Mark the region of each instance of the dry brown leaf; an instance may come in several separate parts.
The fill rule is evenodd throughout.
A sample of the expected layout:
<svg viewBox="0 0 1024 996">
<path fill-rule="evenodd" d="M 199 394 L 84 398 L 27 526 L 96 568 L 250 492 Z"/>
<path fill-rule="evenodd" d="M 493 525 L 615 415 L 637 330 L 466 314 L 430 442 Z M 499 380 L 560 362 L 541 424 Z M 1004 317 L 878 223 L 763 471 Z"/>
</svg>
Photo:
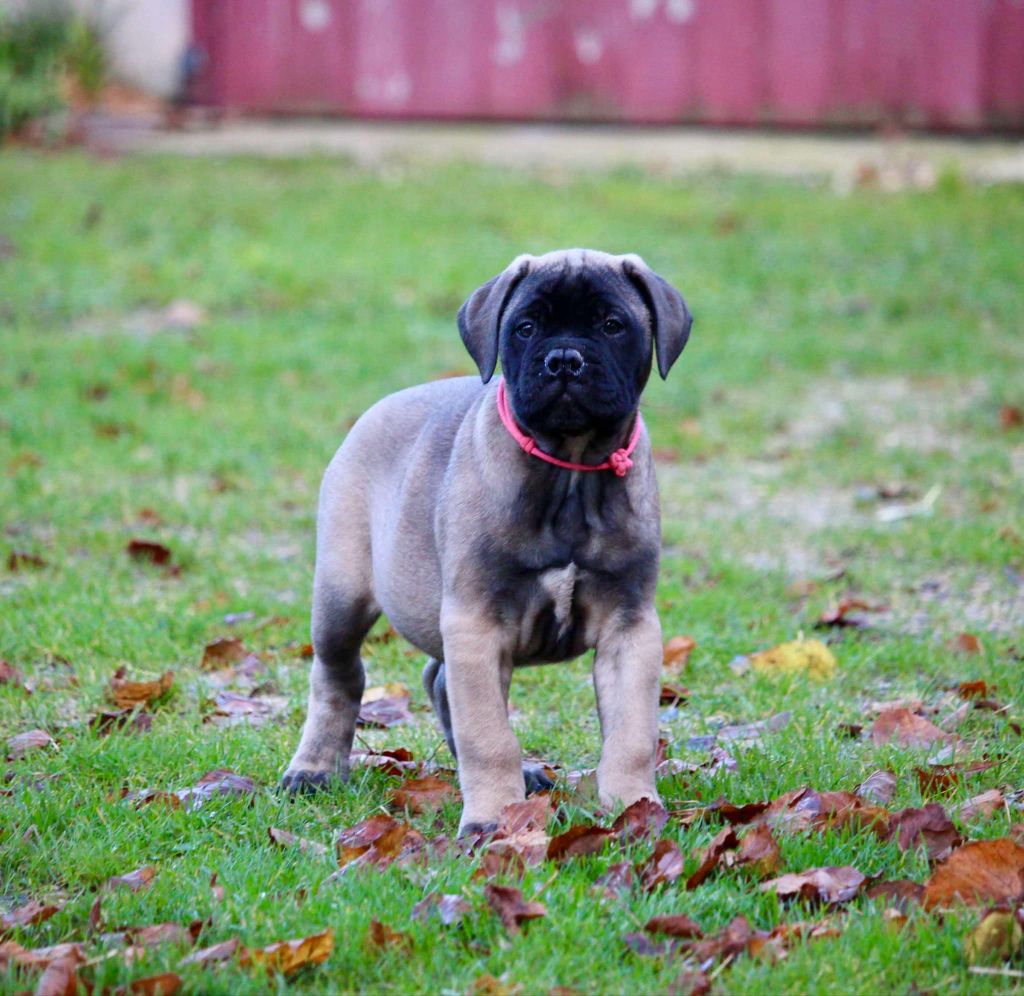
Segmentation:
<svg viewBox="0 0 1024 996">
<path fill-rule="evenodd" d="M 846 597 L 822 613 L 815 624 L 815 628 L 846 627 L 861 627 L 867 625 L 867 621 L 862 616 L 850 614 L 860 612 L 876 613 L 887 611 L 888 605 L 872 603 L 857 597 Z"/>
<path fill-rule="evenodd" d="M 90 728 L 100 736 L 106 736 L 117 730 L 132 734 L 148 732 L 152 729 L 153 718 L 151 714 L 131 708 L 126 708 L 101 712 L 93 716 L 90 720 Z"/>
<path fill-rule="evenodd" d="M 1000 425 L 1003 430 L 1011 430 L 1024 425 L 1024 411 L 1018 406 L 1010 404 L 1005 404 L 1000 407 L 999 414 L 999 421 Z"/>
<path fill-rule="evenodd" d="M 242 956 L 243 964 L 252 964 L 263 967 L 269 973 L 275 972 L 287 975 L 304 967 L 322 963 L 330 956 L 334 945 L 334 930 L 329 927 L 322 932 L 301 938 L 274 943 L 263 948 L 247 949 Z"/>
<path fill-rule="evenodd" d="M 866 877 L 852 866 L 827 866 L 796 873 L 788 873 L 760 885 L 761 892 L 774 891 L 781 901 L 799 899 L 812 902 L 822 902 L 832 905 L 848 902 L 857 895 L 866 881 Z"/>
<path fill-rule="evenodd" d="M 230 691 L 221 691 L 215 697 L 216 709 L 204 720 L 219 726 L 231 726 L 245 724 L 256 727 L 261 726 L 285 712 L 289 704 L 288 697 L 277 695 L 243 695 Z"/>
<path fill-rule="evenodd" d="M 131 708 L 141 705 L 147 705 L 167 693 L 173 685 L 174 677 L 172 670 L 165 672 L 159 679 L 142 681 L 130 681 L 125 678 L 126 668 L 120 667 L 110 679 L 108 695 L 118 708 Z"/>
<path fill-rule="evenodd" d="M 546 853 L 547 859 L 557 861 L 575 857 L 591 855 L 603 850 L 609 840 L 614 834 L 614 830 L 591 825 L 579 824 L 569 828 L 566 832 L 551 838 Z"/>
<path fill-rule="evenodd" d="M 409 772 L 416 769 L 417 764 L 411 751 L 404 748 L 398 748 L 391 750 L 361 750 L 353 751 L 350 755 L 350 765 L 356 765 L 375 768 L 385 774 L 403 777 Z"/>
<path fill-rule="evenodd" d="M 983 680 L 964 681 L 954 686 L 958 695 L 965 700 L 984 699 L 990 698 L 995 690 L 996 686 L 990 684 Z"/>
<path fill-rule="evenodd" d="M 417 814 L 437 809 L 446 803 L 459 800 L 461 796 L 455 785 L 437 776 L 429 775 L 421 778 L 406 779 L 393 789 L 391 795 L 391 802 L 396 806 Z"/>
<path fill-rule="evenodd" d="M 768 826 L 756 826 L 746 833 L 740 842 L 739 850 L 732 862 L 736 867 L 749 867 L 757 877 L 764 878 L 775 873 L 778 869 L 781 858 L 781 852 L 778 844 Z"/>
<path fill-rule="evenodd" d="M 472 996 L 521 996 L 523 990 L 521 986 L 508 980 L 506 972 L 501 978 L 497 978 L 490 974 L 484 974 L 475 979 L 468 992 Z"/>
<path fill-rule="evenodd" d="M 738 839 L 734 830 L 730 825 L 720 830 L 700 856 L 697 869 L 687 878 L 686 887 L 690 891 L 702 884 L 719 865 L 726 852 L 735 849 L 738 845 Z"/>
<path fill-rule="evenodd" d="M 239 942 L 237 938 L 231 938 L 191 953 L 179 962 L 179 967 L 196 964 L 203 966 L 220 963 L 231 959 L 239 949 Z"/>
<path fill-rule="evenodd" d="M 199 808 L 210 799 L 218 796 L 243 795 L 255 792 L 256 786 L 251 778 L 237 774 L 227 769 L 215 769 L 201 777 L 193 786 L 178 791 L 176 795 L 185 805 L 186 809 L 194 810 Z"/>
<path fill-rule="evenodd" d="M 400 724 L 410 722 L 413 718 L 410 709 L 410 696 L 408 688 L 398 682 L 390 685 L 374 687 L 366 690 L 363 695 L 358 720 L 359 725 L 372 727 L 387 728 Z"/>
<path fill-rule="evenodd" d="M 1024 895 L 1024 848 L 1009 838 L 998 838 L 989 840 L 970 842 L 955 850 L 948 859 L 937 867 L 926 884 L 923 904 L 928 910 L 958 902 L 970 904 L 993 903 L 1019 901 Z"/>
<path fill-rule="evenodd" d="M 980 640 L 976 635 L 964 632 L 959 634 L 948 642 L 949 649 L 955 652 L 966 655 L 976 655 L 981 654 L 983 649 Z"/>
<path fill-rule="evenodd" d="M 890 802 L 896 793 L 897 783 L 897 778 L 895 774 L 887 770 L 876 770 L 855 789 L 855 795 L 869 802 L 884 806 Z"/>
<path fill-rule="evenodd" d="M 617 817 L 612 826 L 612 832 L 618 835 L 624 844 L 633 843 L 658 835 L 668 822 L 669 814 L 661 804 L 648 798 L 642 798 L 629 806 Z"/>
<path fill-rule="evenodd" d="M 409 825 L 398 821 L 389 816 L 379 815 L 369 818 L 341 833 L 336 842 L 336 855 L 341 871 L 353 864 L 368 865 L 379 868 L 385 867 L 403 855 L 417 851 L 424 845 L 424 837 Z"/>
<path fill-rule="evenodd" d="M 126 888 L 133 892 L 137 892 L 150 886 L 157 873 L 157 866 L 147 865 L 126 874 L 109 878 L 104 884 L 104 888 L 114 889 L 121 888 Z"/>
<path fill-rule="evenodd" d="M 206 644 L 201 658 L 200 667 L 207 670 L 213 670 L 242 660 L 247 656 L 248 652 L 240 639 L 236 637 L 220 637 Z"/>
<path fill-rule="evenodd" d="M 5 930 L 36 924 L 45 921 L 61 910 L 63 904 L 45 904 L 35 900 L 29 900 L 26 904 L 0 915 L 0 926 Z"/>
<path fill-rule="evenodd" d="M 164 545 L 157 542 L 139 539 L 131 539 L 126 547 L 126 552 L 132 559 L 158 566 L 166 566 L 170 564 L 172 556 L 170 549 Z"/>
<path fill-rule="evenodd" d="M 182 982 L 181 977 L 171 971 L 135 980 L 128 983 L 127 991 L 138 996 L 171 996 L 180 989 Z"/>
<path fill-rule="evenodd" d="M 366 946 L 372 949 L 399 948 L 411 951 L 413 944 L 411 936 L 406 933 L 394 930 L 385 924 L 375 919 L 370 924 L 366 939 Z"/>
<path fill-rule="evenodd" d="M 31 969 L 45 968 L 50 962 L 63 959 L 74 959 L 80 962 L 86 961 L 82 944 L 76 942 L 59 944 L 42 948 L 27 949 L 13 941 L 0 942 L 0 972 L 10 965 L 16 965 Z"/>
<path fill-rule="evenodd" d="M 12 665 L 6 660 L 0 659 L 0 685 L 8 684 L 20 688 L 25 688 L 25 676 L 20 670 Z"/>
<path fill-rule="evenodd" d="M 929 860 L 936 861 L 945 858 L 961 843 L 962 839 L 942 806 L 937 803 L 930 803 L 921 808 L 907 808 L 892 814 L 889 821 L 888 836 L 896 839 L 901 850 L 909 850 L 924 844 Z"/>
<path fill-rule="evenodd" d="M 283 848 L 297 848 L 304 853 L 311 853 L 321 856 L 329 854 L 329 848 L 324 844 L 298 836 L 286 830 L 270 827 L 267 832 L 271 842 Z"/>
<path fill-rule="evenodd" d="M 691 694 L 689 689 L 677 684 L 671 683 L 662 683 L 659 695 L 659 704 L 666 706 L 673 706 L 681 704 L 685 704 Z"/>
<path fill-rule="evenodd" d="M 687 939 L 701 938 L 704 934 L 696 922 L 684 914 L 656 916 L 650 919 L 644 926 L 646 932 L 656 934 L 665 934 L 672 937 Z"/>
<path fill-rule="evenodd" d="M 67 956 L 50 961 L 46 966 L 38 981 L 34 996 L 76 996 L 79 986 L 78 973 L 79 959 L 74 956 Z"/>
<path fill-rule="evenodd" d="M 929 746 L 934 743 L 949 741 L 953 737 L 922 717 L 905 708 L 895 708 L 882 711 L 874 721 L 871 731 L 872 740 L 877 745 L 893 743 L 901 747 L 910 747 Z"/>
<path fill-rule="evenodd" d="M 520 890 L 513 887 L 488 883 L 484 888 L 485 897 L 491 908 L 497 915 L 509 933 L 517 933 L 522 923 L 547 915 L 547 908 L 539 902 L 525 901 Z"/>
<path fill-rule="evenodd" d="M 24 551 L 11 551 L 7 559 L 7 567 L 8 571 L 13 573 L 28 569 L 41 569 L 48 566 L 45 560 L 37 555 Z"/>
<path fill-rule="evenodd" d="M 611 900 L 631 891 L 636 881 L 636 875 L 632 865 L 628 862 L 624 861 L 609 865 L 605 872 L 598 877 L 593 887 L 595 894 Z"/>
<path fill-rule="evenodd" d="M 31 750 L 57 746 L 56 742 L 45 730 L 35 729 L 9 737 L 7 741 L 8 750 L 7 761 L 18 760 Z"/>
<path fill-rule="evenodd" d="M 652 891 L 664 884 L 674 881 L 682 874 L 684 867 L 683 856 L 675 842 L 663 837 L 656 842 L 652 855 L 644 862 L 637 865 L 636 870 L 642 885 L 648 891 Z"/>
<path fill-rule="evenodd" d="M 964 802 L 959 808 L 958 815 L 961 822 L 966 823 L 982 818 L 988 819 L 1005 806 L 1005 799 L 1001 791 L 997 789 L 991 789 L 973 797 Z"/>
<path fill-rule="evenodd" d="M 691 654 L 697 645 L 696 641 L 688 635 L 681 635 L 670 638 L 665 644 L 663 651 L 663 667 L 671 673 L 678 673 L 685 669 Z"/>
<path fill-rule="evenodd" d="M 968 963 L 973 965 L 997 962 L 1008 961 L 1024 949 L 1024 930 L 1018 916 L 1013 912 L 1005 910 L 994 910 L 985 914 L 978 925 L 965 941 L 965 952 Z"/>
</svg>

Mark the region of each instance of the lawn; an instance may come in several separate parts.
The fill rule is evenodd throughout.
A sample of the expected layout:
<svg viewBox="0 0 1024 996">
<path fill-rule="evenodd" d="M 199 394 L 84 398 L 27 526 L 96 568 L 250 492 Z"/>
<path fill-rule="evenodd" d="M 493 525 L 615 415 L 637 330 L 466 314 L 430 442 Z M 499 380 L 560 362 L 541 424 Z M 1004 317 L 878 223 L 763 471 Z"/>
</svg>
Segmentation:
<svg viewBox="0 0 1024 996">
<path fill-rule="evenodd" d="M 0 913 L 35 899 L 61 907 L 53 917 L 8 931 L 25 948 L 81 940 L 96 989 L 176 970 L 186 992 L 361 991 L 492 993 L 665 991 L 692 967 L 684 955 L 639 955 L 622 940 L 659 914 L 686 913 L 713 935 L 742 913 L 756 929 L 828 919 L 839 935 L 792 943 L 784 959 L 741 954 L 708 967 L 716 992 L 1007 992 L 1020 978 L 970 972 L 964 941 L 979 919 L 977 908 L 927 912 L 911 903 L 905 923 L 863 893 L 838 909 L 783 904 L 743 868 L 723 868 L 690 891 L 684 882 L 720 825 L 713 812 L 692 820 L 677 814 L 722 797 L 741 805 L 800 788 L 851 791 L 878 768 L 897 775 L 890 812 L 940 801 L 965 839 L 1004 838 L 1024 819 L 1024 688 L 1024 428 L 1015 423 L 1024 402 L 1024 188 L 973 188 L 947 174 L 933 191 L 893 194 L 742 177 L 536 176 L 472 168 L 359 170 L 341 161 L 118 159 L 5 152 L 0 159 L 0 554 L 0 656 L 25 677 L 0 683 L 0 728 L 7 737 L 42 728 L 57 741 L 6 763 L 0 813 Z M 659 604 L 665 636 L 690 635 L 697 645 L 679 676 L 690 695 L 660 717 L 670 759 L 659 789 L 673 817 L 662 831 L 686 856 L 684 876 L 659 888 L 603 897 L 592 886 L 611 863 L 646 861 L 654 841 L 612 842 L 598 854 L 497 873 L 548 913 L 510 934 L 487 905 L 481 859 L 450 849 L 415 863 L 353 868 L 332 880 L 336 835 L 388 806 L 397 776 L 360 766 L 345 790 L 291 801 L 274 790 L 298 737 L 304 711 L 315 504 L 319 475 L 353 419 L 380 395 L 429 378 L 471 369 L 453 320 L 463 298 L 518 253 L 577 245 L 638 252 L 685 293 L 697 319 L 689 346 L 666 384 L 651 384 L 644 410 L 658 455 L 665 523 Z M 526 753 L 563 766 L 548 834 L 584 821 L 611 822 L 567 773 L 595 765 L 599 741 L 587 660 L 520 673 L 513 686 L 514 725 Z M 925 851 L 844 820 L 830 826 L 775 826 L 783 872 L 851 865 L 867 876 L 924 882 L 931 872 Z M 207 919 L 198 947 L 236 938 L 249 949 L 334 928 L 336 945 L 327 961 L 285 978 L 231 959 L 221 966 L 179 965 L 189 946 L 181 939 L 124 952 L 104 931 Z M 407 748 L 419 762 L 452 763 L 417 678 L 425 660 L 401 640 L 379 637 L 367 650 L 369 685 L 402 682 L 411 690 L 412 721 L 358 732 L 362 748 Z M 992 761 L 984 771 L 921 779 L 944 745 L 898 747 L 869 737 L 880 704 L 900 700 L 957 737 L 954 761 Z M 266 703 L 267 722 L 215 723 L 221 674 L 199 667 L 205 644 L 233 636 L 255 655 L 229 685 Z M 133 680 L 173 672 L 173 686 L 151 706 L 151 729 L 96 730 L 115 670 Z M 826 640 L 838 663 L 832 678 L 765 674 L 735 659 L 803 635 Z M 213 798 L 197 809 L 125 796 L 142 790 L 181 791 L 215 768 L 252 778 L 255 792 Z M 461 894 L 471 909 L 459 925 L 409 916 L 428 892 Z M 705 766 L 716 730 L 783 714 L 777 730 L 721 742 L 736 764 Z M 429 838 L 455 835 L 457 801 L 402 818 Z M 814 629 L 818 618 L 847 595 L 864 599 L 863 625 Z M 980 680 L 1003 711 L 965 708 L 953 685 Z M 991 788 L 1003 795 L 992 814 L 961 822 L 961 803 Z M 150 565 L 125 553 L 133 538 L 165 544 L 172 564 Z M 328 855 L 272 843 L 271 826 L 328 846 Z M 405 944 L 377 947 L 367 937 L 373 919 L 409 936 Z M 136 892 L 103 883 L 146 865 L 158 873 Z M 4 992 L 36 984 L 11 963 L 0 974 Z"/>
</svg>

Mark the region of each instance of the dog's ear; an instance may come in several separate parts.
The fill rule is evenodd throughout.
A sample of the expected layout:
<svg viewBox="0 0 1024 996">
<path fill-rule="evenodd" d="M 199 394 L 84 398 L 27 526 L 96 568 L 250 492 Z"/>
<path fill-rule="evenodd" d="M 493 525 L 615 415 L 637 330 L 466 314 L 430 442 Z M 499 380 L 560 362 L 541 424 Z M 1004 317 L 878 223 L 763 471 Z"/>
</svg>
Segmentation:
<svg viewBox="0 0 1024 996">
<path fill-rule="evenodd" d="M 622 257 L 624 272 L 637 288 L 644 300 L 650 314 L 658 368 L 661 378 L 666 379 L 670 369 L 680 355 L 688 340 L 692 323 L 692 316 L 685 301 L 679 292 L 660 276 L 650 269 L 639 256 L 632 254 Z"/>
<path fill-rule="evenodd" d="M 478 367 L 483 382 L 487 383 L 494 374 L 498 359 L 500 322 L 507 303 L 516 286 L 528 273 L 533 257 L 521 254 L 504 271 L 481 286 L 463 303 L 458 313 L 458 326 L 461 337 L 468 351 Z"/>
</svg>

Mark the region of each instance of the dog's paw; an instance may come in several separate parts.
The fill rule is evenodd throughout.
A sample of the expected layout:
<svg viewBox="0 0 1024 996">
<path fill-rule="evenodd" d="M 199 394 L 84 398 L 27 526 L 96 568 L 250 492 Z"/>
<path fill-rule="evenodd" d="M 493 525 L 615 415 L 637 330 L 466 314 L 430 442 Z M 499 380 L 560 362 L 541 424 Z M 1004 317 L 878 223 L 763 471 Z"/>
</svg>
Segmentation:
<svg viewBox="0 0 1024 996">
<path fill-rule="evenodd" d="M 458 835 L 461 838 L 484 836 L 490 835 L 496 833 L 498 829 L 498 824 L 495 820 L 491 822 L 470 822 L 461 826 Z"/>
<path fill-rule="evenodd" d="M 544 765 L 524 762 L 522 768 L 526 794 L 527 796 L 554 788 L 555 782 L 546 774 Z"/>
<path fill-rule="evenodd" d="M 307 794 L 327 790 L 341 783 L 342 779 L 336 774 L 328 771 L 300 770 L 289 770 L 282 778 L 280 784 L 281 789 L 290 794 Z"/>
</svg>

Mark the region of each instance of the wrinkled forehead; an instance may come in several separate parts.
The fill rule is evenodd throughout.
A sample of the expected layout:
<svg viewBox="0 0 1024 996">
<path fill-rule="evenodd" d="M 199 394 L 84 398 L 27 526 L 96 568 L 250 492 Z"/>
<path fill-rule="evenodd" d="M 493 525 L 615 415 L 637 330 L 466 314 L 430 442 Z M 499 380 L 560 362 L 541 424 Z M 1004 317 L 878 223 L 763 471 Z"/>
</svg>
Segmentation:
<svg viewBox="0 0 1024 996">
<path fill-rule="evenodd" d="M 530 306 L 539 306 L 560 310 L 564 308 L 623 307 L 646 314 L 643 299 L 624 271 L 621 260 L 603 253 L 575 250 L 540 256 L 533 262 L 527 275 L 519 284 L 509 304 L 509 310 Z"/>
</svg>

